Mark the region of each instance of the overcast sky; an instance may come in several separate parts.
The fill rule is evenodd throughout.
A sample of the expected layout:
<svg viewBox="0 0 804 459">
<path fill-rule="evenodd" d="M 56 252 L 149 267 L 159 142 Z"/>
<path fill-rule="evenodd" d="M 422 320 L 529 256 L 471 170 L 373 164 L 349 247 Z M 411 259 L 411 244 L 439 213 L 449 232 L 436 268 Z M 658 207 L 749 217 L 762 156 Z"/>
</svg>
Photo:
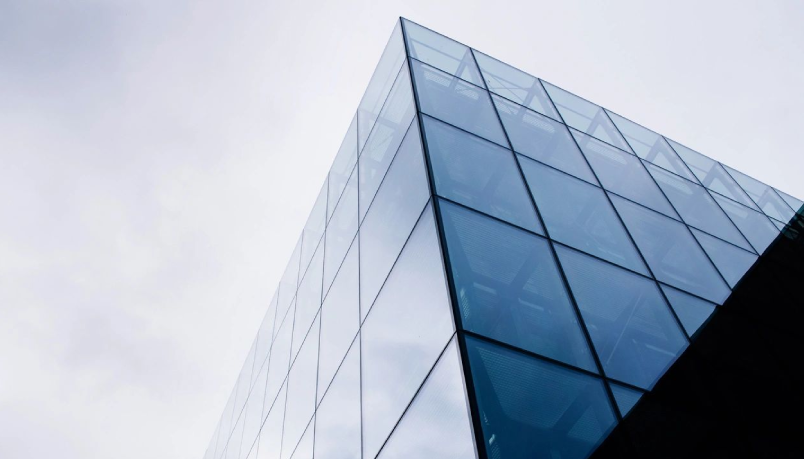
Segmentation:
<svg viewBox="0 0 804 459">
<path fill-rule="evenodd" d="M 0 0 L 0 373 L 0 458 L 199 459 L 203 454 L 267 304 L 397 17 L 402 15 L 587 98 L 798 197 L 804 197 L 804 155 L 799 138 L 804 121 L 804 15 L 801 1 L 576 2 L 572 1 L 258 1 Z"/>
</svg>

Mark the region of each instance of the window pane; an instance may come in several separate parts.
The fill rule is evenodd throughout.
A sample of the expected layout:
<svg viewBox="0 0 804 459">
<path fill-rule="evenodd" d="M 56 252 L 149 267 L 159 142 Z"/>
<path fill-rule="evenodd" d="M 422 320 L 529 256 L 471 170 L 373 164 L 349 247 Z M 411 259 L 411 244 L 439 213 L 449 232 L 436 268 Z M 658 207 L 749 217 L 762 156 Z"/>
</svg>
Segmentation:
<svg viewBox="0 0 804 459">
<path fill-rule="evenodd" d="M 412 65 L 421 111 L 458 127 L 505 146 L 507 142 L 501 128 L 487 91 L 443 72 L 416 61 L 412 61 Z"/>
<path fill-rule="evenodd" d="M 613 147 L 594 138 L 573 130 L 572 133 L 604 188 L 674 218 L 678 218 L 672 207 L 649 174 L 639 159 L 635 156 Z"/>
<path fill-rule="evenodd" d="M 308 425 L 291 458 L 294 459 L 313 459 L 314 425 L 315 420 L 311 420 Z"/>
<path fill-rule="evenodd" d="M 592 183 L 597 182 L 566 127 L 560 123 L 496 96 L 492 96 L 514 150 L 531 158 L 537 160 Z"/>
<path fill-rule="evenodd" d="M 319 247 L 315 254 L 308 270 L 300 284 L 296 302 L 296 309 L 293 330 L 293 335 L 291 351 L 291 361 L 294 359 L 321 305 L 322 289 L 323 255 L 323 247 Z"/>
<path fill-rule="evenodd" d="M 455 128 L 425 115 L 423 119 L 430 158 L 438 194 L 445 197 L 538 233 L 543 233 L 531 201 L 511 151 Z"/>
<path fill-rule="evenodd" d="M 358 243 L 353 243 L 335 280 L 331 289 L 325 298 L 321 314 L 320 354 L 318 376 L 318 399 L 320 400 L 358 331 L 360 321 L 359 302 L 359 296 Z"/>
<path fill-rule="evenodd" d="M 779 232 L 771 223 L 768 218 L 760 213 L 738 204 L 730 200 L 714 194 L 714 198 L 721 207 L 755 249 L 757 253 L 762 254 L 774 239 L 778 236 Z"/>
<path fill-rule="evenodd" d="M 292 305 L 288 313 L 281 324 L 278 329 L 276 338 L 272 347 L 269 359 L 269 371 L 263 412 L 267 412 L 275 402 L 279 389 L 282 385 L 288 373 L 289 365 L 290 349 L 293 326 L 294 311 L 295 305 Z"/>
<path fill-rule="evenodd" d="M 731 168 L 725 166 L 728 172 L 747 193 L 765 214 L 783 222 L 787 222 L 793 217 L 794 212 L 776 193 L 772 188 L 757 180 Z"/>
<path fill-rule="evenodd" d="M 355 170 L 326 230 L 326 236 L 323 286 L 324 292 L 328 291 L 333 279 L 357 233 L 358 223 L 358 200 L 357 171 Z"/>
<path fill-rule="evenodd" d="M 397 154 L 409 150 L 420 150 L 420 137 L 417 123 L 412 122 L 407 129 L 399 135 L 399 139 L 390 141 L 387 148 L 377 150 L 371 149 L 365 150 L 359 161 L 359 179 L 360 183 L 359 190 L 359 204 L 361 221 L 365 216 L 392 162 Z"/>
<path fill-rule="evenodd" d="M 612 201 L 657 279 L 720 304 L 731 292 L 684 224 L 612 195 Z"/>
<path fill-rule="evenodd" d="M 649 171 L 687 225 L 693 226 L 730 242 L 750 250 L 748 243 L 716 203 L 709 193 L 702 187 L 652 165 L 647 165 Z"/>
<path fill-rule="evenodd" d="M 442 265 L 441 254 L 432 211 L 428 208 L 414 230 L 368 316 L 362 328 L 363 426 L 364 457 L 374 457 L 451 337 L 454 330 L 451 307 Z"/>
<path fill-rule="evenodd" d="M 267 378 L 268 362 L 255 372 L 258 376 L 256 381 L 252 389 L 245 408 L 245 418 L 243 439 L 241 457 L 245 457 L 249 452 L 257 437 L 257 435 L 262 424 L 262 413 L 264 402 L 265 389 Z"/>
<path fill-rule="evenodd" d="M 442 218 L 463 327 L 473 332 L 595 372 L 596 367 L 546 240 L 502 223 L 489 219 L 469 210 L 441 201 Z"/>
<path fill-rule="evenodd" d="M 311 330 L 301 347 L 298 356 L 292 364 L 288 378 L 287 404 L 283 432 L 283 440 L 282 454 L 283 458 L 289 457 L 301 437 L 315 410 L 316 402 L 316 372 L 318 365 L 318 322 L 317 317 Z"/>
<path fill-rule="evenodd" d="M 488 88 L 492 92 L 537 112 L 555 119 L 560 119 L 538 79 L 526 73 L 479 52 L 473 51 Z"/>
<path fill-rule="evenodd" d="M 244 417 L 239 417 L 235 425 L 234 430 L 229 440 L 226 451 L 225 459 L 239 459 L 240 450 L 241 446 L 244 422 Z"/>
<path fill-rule="evenodd" d="M 299 277 L 300 255 L 302 241 L 303 237 L 300 237 L 286 267 L 282 278 L 280 282 L 277 315 L 277 320 L 281 320 L 285 315 L 290 305 L 296 294 Z"/>
<path fill-rule="evenodd" d="M 416 137 L 411 140 L 411 148 L 402 148 L 394 160 L 360 229 L 360 289 L 361 317 L 365 317 L 379 290 L 429 198 L 429 188 L 419 139 Z"/>
<path fill-rule="evenodd" d="M 361 417 L 360 394 L 360 355 L 359 342 L 355 341 L 317 410 L 316 417 L 315 453 L 316 459 L 351 459 L 360 458 L 361 450 Z"/>
<path fill-rule="evenodd" d="M 269 412 L 260 432 L 259 446 L 257 459 L 280 459 L 280 450 L 282 439 L 282 430 L 285 413 L 286 385 L 283 385 L 276 402 Z"/>
<path fill-rule="evenodd" d="M 378 457 L 380 459 L 436 458 L 443 459 L 473 459 L 477 457 L 464 387 L 461 363 L 455 338 L 454 338 L 438 362 Z"/>
<path fill-rule="evenodd" d="M 688 335 L 693 336 L 697 331 L 707 320 L 715 310 L 714 304 L 670 287 L 663 285 L 661 287 Z"/>
<path fill-rule="evenodd" d="M 278 297 L 278 291 L 274 295 L 258 331 L 257 344 L 255 352 L 255 369 L 260 368 L 266 362 L 273 339 L 274 328 L 275 322 Z M 252 385 L 255 378 L 256 380 L 256 371 L 252 379 Z"/>
<path fill-rule="evenodd" d="M 683 162 L 667 143 L 664 138 L 656 133 L 645 128 L 612 112 L 608 112 L 613 121 L 625 137 L 637 155 L 641 158 L 669 171 L 693 181 L 696 179 Z"/>
<path fill-rule="evenodd" d="M 564 121 L 567 125 L 619 148 L 630 151 L 629 147 L 607 115 L 605 111 L 600 107 L 578 96 L 545 82 L 545 89 L 556 106 Z"/>
<path fill-rule="evenodd" d="M 687 345 L 686 339 L 661 295 L 655 282 L 563 247 L 558 247 L 557 252 L 575 298 L 607 376 L 647 389 L 652 386 Z"/>
<path fill-rule="evenodd" d="M 329 191 L 328 194 L 327 221 L 331 217 L 355 165 L 357 160 L 357 118 L 355 114 L 330 170 L 328 182 Z"/>
<path fill-rule="evenodd" d="M 403 64 L 405 57 L 404 45 L 400 23 L 397 24 L 385 48 L 358 108 L 358 127 L 359 149 L 362 150 L 368 136 L 373 127 L 388 94 Z"/>
<path fill-rule="evenodd" d="M 406 20 L 404 25 L 410 56 L 436 68 L 479 86 L 484 85 L 469 48 L 451 39 Z"/>
<path fill-rule="evenodd" d="M 512 351 L 480 340 L 467 337 L 466 341 L 472 375 L 479 407 L 483 433 L 489 457 L 522 459 L 539 458 L 585 459 L 609 433 L 617 421 L 601 380 L 597 378 Z"/>
<path fill-rule="evenodd" d="M 520 157 L 520 162 L 529 186 L 551 238 L 580 249 L 633 270 L 647 274 L 644 265 L 616 215 L 601 189 L 532 161 Z"/>
<path fill-rule="evenodd" d="M 801 200 L 783 192 L 775 189 L 777 193 L 794 211 L 798 212 L 804 204 Z"/>
<path fill-rule="evenodd" d="M 612 383 L 609 383 L 615 400 L 622 417 L 625 417 L 640 399 L 643 393 L 627 387 Z"/>
<path fill-rule="evenodd" d="M 694 235 L 717 268 L 726 280 L 732 289 L 758 258 L 755 254 L 746 251 L 699 231 L 692 229 Z"/>
<path fill-rule="evenodd" d="M 326 214 L 327 198 L 327 184 L 326 181 L 322 187 L 311 212 L 309 216 L 303 232 L 303 239 L 301 249 L 301 264 L 299 278 L 303 277 L 317 248 L 324 234 Z"/>
</svg>

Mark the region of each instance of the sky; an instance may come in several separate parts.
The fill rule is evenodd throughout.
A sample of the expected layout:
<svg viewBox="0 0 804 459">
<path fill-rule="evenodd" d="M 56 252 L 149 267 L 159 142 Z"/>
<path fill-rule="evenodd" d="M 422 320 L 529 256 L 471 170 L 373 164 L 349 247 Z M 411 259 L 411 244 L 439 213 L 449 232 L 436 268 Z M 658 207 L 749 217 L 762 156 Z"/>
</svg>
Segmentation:
<svg viewBox="0 0 804 459">
<path fill-rule="evenodd" d="M 383 48 L 399 15 L 418 22 L 595 102 L 795 196 L 804 198 L 804 156 L 797 134 L 804 122 L 804 52 L 804 4 L 797 1 L 507 1 L 260 1 L 0 0 L 0 458 L 201 458 L 286 263 Z"/>
</svg>

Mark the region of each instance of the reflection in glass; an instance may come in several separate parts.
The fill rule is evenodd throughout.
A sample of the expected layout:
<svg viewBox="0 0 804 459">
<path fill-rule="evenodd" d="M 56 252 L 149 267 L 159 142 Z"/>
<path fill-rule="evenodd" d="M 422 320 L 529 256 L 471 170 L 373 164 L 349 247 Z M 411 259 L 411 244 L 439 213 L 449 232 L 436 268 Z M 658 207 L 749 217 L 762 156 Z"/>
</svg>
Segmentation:
<svg viewBox="0 0 804 459">
<path fill-rule="evenodd" d="M 403 156 L 411 153 L 402 153 L 411 150 L 421 151 L 420 142 L 420 136 L 417 123 L 413 122 L 403 131 L 393 133 L 399 136 L 399 140 L 393 140 L 388 144 L 388 148 L 365 150 L 359 161 L 359 205 L 361 222 L 365 216 L 391 164 L 398 152 Z"/>
<path fill-rule="evenodd" d="M 282 438 L 282 429 L 285 413 L 286 386 L 283 385 L 277 397 L 277 399 L 267 416 L 260 433 L 258 456 L 259 459 L 280 459 L 280 455 Z"/>
<path fill-rule="evenodd" d="M 314 256 L 309 269 L 300 283 L 296 303 L 296 311 L 293 326 L 293 335 L 291 351 L 291 362 L 295 357 L 321 305 L 322 289 L 323 257 L 323 246 L 320 246 Z"/>
<path fill-rule="evenodd" d="M 409 21 L 405 21 L 404 26 L 410 56 L 431 66 L 479 86 L 484 85 L 469 48 L 451 39 Z"/>
<path fill-rule="evenodd" d="M 622 417 L 625 417 L 637 403 L 641 397 L 643 393 L 633 389 L 620 385 L 614 383 L 610 383 L 611 390 L 618 408 Z"/>
<path fill-rule="evenodd" d="M 779 196 L 772 188 L 757 180 L 731 168 L 725 166 L 728 172 L 747 193 L 756 204 L 764 213 L 770 217 L 783 222 L 789 221 L 793 216 L 795 212 Z"/>
<path fill-rule="evenodd" d="M 693 234 L 699 242 L 714 264 L 726 280 L 729 285 L 732 289 L 759 257 L 755 254 L 748 252 L 702 232 L 692 229 Z"/>
<path fill-rule="evenodd" d="M 287 403 L 283 433 L 283 443 L 282 454 L 283 458 L 288 458 L 301 437 L 306 426 L 312 417 L 316 407 L 316 372 L 318 365 L 318 322 L 317 317 L 311 330 L 301 347 L 297 358 L 293 361 L 288 377 Z"/>
<path fill-rule="evenodd" d="M 358 224 L 358 201 L 357 170 L 353 174 L 326 230 L 325 241 L 325 254 L 323 278 L 323 292 L 328 290 L 357 232 Z"/>
<path fill-rule="evenodd" d="M 316 413 L 315 455 L 317 459 L 346 459 L 359 458 L 361 453 L 360 361 L 359 342 L 355 341 L 338 371 L 331 385 L 327 391 Z"/>
<path fill-rule="evenodd" d="M 293 326 L 293 318 L 295 306 L 293 304 L 284 320 L 278 328 L 277 335 L 272 348 L 269 360 L 269 371 L 264 404 L 263 413 L 267 412 L 275 402 L 279 389 L 286 378 L 289 367 L 290 349 Z"/>
<path fill-rule="evenodd" d="M 337 204 L 357 161 L 357 117 L 356 114 L 350 125 L 346 135 L 333 162 L 329 173 L 328 184 L 329 189 L 328 193 L 327 220 L 331 218 Z"/>
<path fill-rule="evenodd" d="M 757 253 L 761 255 L 774 239 L 778 236 L 779 232 L 765 215 L 738 204 L 735 202 L 715 194 L 713 197 L 753 247 Z"/>
<path fill-rule="evenodd" d="M 274 328 L 275 323 L 278 298 L 278 290 L 274 295 L 270 303 L 267 311 L 259 328 L 256 342 L 255 355 L 255 369 L 260 368 L 267 359 L 273 338 Z M 256 371 L 252 379 L 252 386 L 256 375 Z"/>
<path fill-rule="evenodd" d="M 560 119 L 542 86 L 536 78 L 475 50 L 474 54 L 489 90 L 498 95 L 537 112 L 557 120 Z"/>
<path fill-rule="evenodd" d="M 665 285 L 660 285 L 669 302 L 683 326 L 689 336 L 693 336 L 697 331 L 707 320 L 715 310 L 714 304 Z"/>
<path fill-rule="evenodd" d="M 327 184 L 326 180 L 320 191 L 313 208 L 309 216 L 302 235 L 301 258 L 299 277 L 303 277 L 318 246 L 324 234 L 326 218 L 327 198 Z"/>
<path fill-rule="evenodd" d="M 300 236 L 284 272 L 283 276 L 280 282 L 278 297 L 277 321 L 282 319 L 285 315 L 290 305 L 296 294 L 299 277 L 300 256 L 302 241 L 303 238 Z"/>
</svg>

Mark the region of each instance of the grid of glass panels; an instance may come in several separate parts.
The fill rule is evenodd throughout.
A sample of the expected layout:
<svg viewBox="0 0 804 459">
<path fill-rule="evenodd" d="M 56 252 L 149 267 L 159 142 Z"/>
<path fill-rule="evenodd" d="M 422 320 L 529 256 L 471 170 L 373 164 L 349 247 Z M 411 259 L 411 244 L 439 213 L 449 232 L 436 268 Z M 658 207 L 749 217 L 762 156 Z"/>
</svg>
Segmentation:
<svg viewBox="0 0 804 459">
<path fill-rule="evenodd" d="M 655 384 L 803 202 L 584 99 L 404 19 L 395 28 L 327 176 L 203 459 L 291 458 L 500 457 L 586 457 Z"/>
</svg>

